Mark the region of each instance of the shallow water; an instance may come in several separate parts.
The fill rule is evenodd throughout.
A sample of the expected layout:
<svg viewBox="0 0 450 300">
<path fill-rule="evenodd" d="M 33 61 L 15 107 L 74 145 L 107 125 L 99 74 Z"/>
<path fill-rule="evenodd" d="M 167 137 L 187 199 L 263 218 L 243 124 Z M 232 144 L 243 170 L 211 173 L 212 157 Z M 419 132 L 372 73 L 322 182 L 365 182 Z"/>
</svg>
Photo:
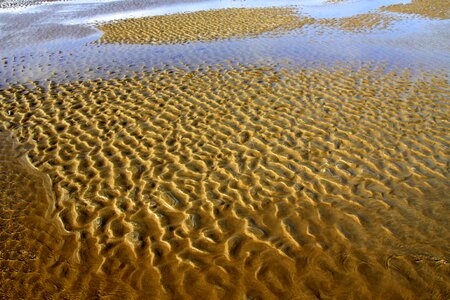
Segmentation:
<svg viewBox="0 0 450 300">
<path fill-rule="evenodd" d="M 395 299 L 448 298 L 450 291 L 449 173 L 450 65 L 449 21 L 378 11 L 379 7 L 401 1 L 345 1 L 333 4 L 317 1 L 205 1 L 164 5 L 155 1 L 81 1 L 49 3 L 0 11 L 0 171 L 1 237 L 0 258 L 0 295 L 11 298 L 118 299 L 199 299 L 208 294 L 210 299 Z M 225 8 L 254 7 L 289 6 L 295 15 L 315 19 L 291 30 L 264 31 L 259 35 L 249 34 L 253 28 L 235 28 L 239 35 L 224 38 L 205 35 L 205 29 L 219 22 L 213 13 L 207 16 L 206 23 L 194 22 L 199 34 L 182 44 L 164 41 L 156 45 L 102 42 L 97 22 L 126 17 L 137 17 Z M 379 24 L 367 25 L 372 20 L 381 20 Z M 127 42 L 127 32 L 118 37 Z"/>
<path fill-rule="evenodd" d="M 6 18 L 8 26 L 2 28 L 3 44 L 0 69 L 1 85 L 20 82 L 51 79 L 65 82 L 78 79 L 110 78 L 113 71 L 113 76 L 124 75 L 131 71 L 148 70 L 152 68 L 160 68 L 166 64 L 175 66 L 222 64 L 231 61 L 235 63 L 249 63 L 257 61 L 296 64 L 304 66 L 318 63 L 323 64 L 332 64 L 339 61 L 361 62 L 368 61 L 375 61 L 395 66 L 412 68 L 418 70 L 433 70 L 438 69 L 448 72 L 450 65 L 450 40 L 447 28 L 449 24 L 449 20 L 430 20 L 419 18 L 410 18 L 397 20 L 386 29 L 355 33 L 328 27 L 317 28 L 310 26 L 297 31 L 274 37 L 267 37 L 220 41 L 212 43 L 196 42 L 184 45 L 99 45 L 93 44 L 102 34 L 99 30 L 81 23 L 95 20 L 108 19 L 112 16 L 106 7 L 96 14 L 95 8 L 100 5 L 88 2 L 62 4 L 58 3 L 35 7 L 24 8 L 18 13 L 11 11 L 1 16 L 0 20 Z M 336 17 L 341 16 L 340 10 L 345 8 L 346 16 L 367 12 L 374 9 L 374 1 L 356 1 L 334 4 L 326 4 L 313 1 L 297 5 L 301 15 L 305 12 L 316 17 L 333 17 L 332 13 L 336 11 Z M 196 4 L 179 4 L 161 8 L 154 8 L 139 11 L 141 15 L 154 15 L 160 13 L 171 13 L 216 7 L 217 1 Z M 258 3 L 250 1 L 220 1 L 218 7 L 254 7 Z M 82 22 L 78 15 L 83 15 L 93 10 L 92 16 Z M 294 2 L 276 2 L 280 5 L 292 5 Z M 391 3 L 377 1 L 377 7 Z M 10 25 L 26 23 L 23 28 Z M 121 17 L 126 16 L 130 17 L 134 14 L 122 13 Z M 34 17 L 22 13 L 24 9 Z M 78 24 L 61 26 L 60 23 L 67 24 L 76 23 Z M 264 3 L 271 7 L 273 3 Z M 57 11 L 49 15 L 52 10 Z"/>
</svg>

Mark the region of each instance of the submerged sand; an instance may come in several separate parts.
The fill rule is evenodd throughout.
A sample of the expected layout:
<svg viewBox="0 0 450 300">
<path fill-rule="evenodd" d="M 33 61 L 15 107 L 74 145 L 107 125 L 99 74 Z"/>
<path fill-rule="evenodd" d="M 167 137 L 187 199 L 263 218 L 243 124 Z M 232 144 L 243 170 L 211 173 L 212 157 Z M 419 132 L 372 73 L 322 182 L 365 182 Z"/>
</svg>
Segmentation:
<svg viewBox="0 0 450 300">
<path fill-rule="evenodd" d="M 309 69 L 244 66 L 215 66 L 190 70 L 168 69 L 138 74 L 130 78 L 47 85 L 16 85 L 0 91 L 0 121 L 30 148 L 29 157 L 40 172 L 50 176 L 55 200 L 55 229 L 48 229 L 48 218 L 38 218 L 33 226 L 38 232 L 23 237 L 30 245 L 17 244 L 17 249 L 31 249 L 37 234 L 52 231 L 51 236 L 43 240 L 47 250 L 36 250 L 37 255 L 55 257 L 51 262 L 43 261 L 30 274 L 14 259 L 1 259 L 2 268 L 14 268 L 14 273 L 2 271 L 1 285 L 10 296 L 25 295 L 67 297 L 78 295 L 169 299 L 203 298 L 206 293 L 210 299 L 377 298 L 447 298 L 449 294 L 449 208 L 446 204 L 450 190 L 448 163 L 449 85 L 445 75 L 414 75 L 404 70 L 387 70 L 376 64 Z M 14 179 L 0 183 L 14 182 L 14 187 L 1 189 L 11 214 L 26 213 L 10 197 L 15 190 L 24 191 L 28 185 L 42 186 L 41 179 L 22 181 Z M 15 195 L 13 199 L 23 199 L 20 203 L 40 203 L 39 214 L 44 214 L 47 192 Z M 15 158 L 8 158 L 11 164 L 2 169 L 12 176 Z M 15 220 L 7 215 L 4 228 L 14 228 Z M 57 224 L 70 240 L 62 239 Z M 38 284 L 47 278 L 55 285 Z M 18 278 L 28 278 L 19 284 L 11 285 Z M 3 239 L 11 235 L 3 228 Z"/>
</svg>

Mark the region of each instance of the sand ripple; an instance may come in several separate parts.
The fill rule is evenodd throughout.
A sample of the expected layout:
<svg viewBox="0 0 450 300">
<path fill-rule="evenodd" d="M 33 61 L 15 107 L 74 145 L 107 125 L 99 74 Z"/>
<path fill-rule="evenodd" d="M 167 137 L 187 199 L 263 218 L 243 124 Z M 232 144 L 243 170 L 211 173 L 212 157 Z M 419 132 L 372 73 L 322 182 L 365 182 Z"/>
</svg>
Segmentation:
<svg viewBox="0 0 450 300">
<path fill-rule="evenodd" d="M 37 168 L 51 177 L 56 204 L 52 212 L 65 235 L 74 237 L 61 239 L 55 228 L 44 254 L 70 261 L 73 268 L 57 267 L 69 291 L 106 295 L 109 288 L 113 297 L 160 298 L 201 298 L 207 293 L 210 298 L 309 298 L 418 298 L 425 297 L 446 298 L 449 294 L 448 196 L 450 191 L 448 164 L 449 89 L 447 77 L 426 75 L 415 77 L 405 71 L 387 71 L 379 67 L 368 66 L 313 69 L 277 69 L 269 67 L 216 67 L 186 71 L 174 69 L 160 70 L 130 78 L 33 86 L 14 86 L 0 91 L 0 120 L 30 148 L 29 157 Z M 39 180 L 24 181 L 15 177 L 14 188 L 3 188 L 6 200 L 11 191 Z M 52 230 L 46 219 L 39 218 L 35 229 Z M 39 273 L 49 277 L 54 268 L 42 267 Z M 35 293 L 45 293 L 45 286 L 29 287 Z M 48 294 L 74 296 L 52 289 Z M 26 272 L 17 264 L 16 274 L 22 276 Z M 8 216 L 1 219 L 8 224 L 14 220 Z M 30 233 L 30 244 L 38 240 Z M 10 212 L 20 213 L 22 209 L 14 208 Z M 62 251 L 65 241 L 70 249 Z M 4 187 L 12 180 L 1 181 Z"/>
<path fill-rule="evenodd" d="M 100 25 L 99 29 L 105 33 L 100 39 L 98 43 L 152 44 L 173 44 L 197 41 L 209 41 L 233 38 L 245 38 L 258 36 L 262 34 L 269 34 L 274 35 L 307 28 L 306 30 L 313 28 L 317 29 L 332 28 L 353 32 L 368 32 L 378 30 L 385 30 L 401 18 L 381 13 L 374 13 L 360 14 L 345 18 L 331 18 L 317 19 L 304 16 L 300 17 L 296 9 L 292 8 L 259 8 L 255 9 L 245 8 L 223 9 L 161 16 L 130 19 L 116 21 Z"/>
<path fill-rule="evenodd" d="M 335 28 L 340 30 L 352 32 L 371 32 L 377 30 L 385 30 L 391 27 L 394 22 L 400 19 L 393 16 L 377 13 L 366 13 L 344 18 L 338 18 L 320 19 L 316 21 L 316 25 L 321 25 L 327 27 Z"/>
<path fill-rule="evenodd" d="M 435 19 L 450 19 L 450 1 L 444 0 L 412 0 L 412 3 L 402 4 L 397 4 L 388 6 L 383 8 L 384 10 L 401 13 L 413 14 Z"/>
<path fill-rule="evenodd" d="M 184 43 L 192 41 L 207 41 L 221 39 L 226 39 L 232 37 L 244 37 L 255 36 L 265 33 L 271 33 L 284 32 L 299 28 L 311 23 L 312 18 L 299 18 L 293 9 L 289 8 L 232 8 L 170 15 L 121 20 L 99 26 L 100 29 L 105 32 L 100 41 L 103 43 L 120 43 L 153 44 Z"/>
<path fill-rule="evenodd" d="M 93 299 L 99 296 L 111 295 L 117 299 L 124 299 L 132 295 L 137 296 L 132 288 L 123 284 L 116 276 L 107 276 L 96 272 L 97 256 L 89 249 L 94 240 L 85 235 L 81 236 L 64 231 L 60 219 L 53 215 L 55 198 L 49 176 L 40 172 L 30 164 L 25 155 L 27 151 L 26 146 L 19 146 L 15 138 L 3 128 L 0 128 L 0 139 L 2 143 L 0 147 L 0 206 L 1 210 L 0 219 L 0 299 L 46 299 L 56 297 L 63 299 L 75 299 L 86 298 Z M 154 295 L 154 293 L 139 293 L 143 295 Z"/>
</svg>

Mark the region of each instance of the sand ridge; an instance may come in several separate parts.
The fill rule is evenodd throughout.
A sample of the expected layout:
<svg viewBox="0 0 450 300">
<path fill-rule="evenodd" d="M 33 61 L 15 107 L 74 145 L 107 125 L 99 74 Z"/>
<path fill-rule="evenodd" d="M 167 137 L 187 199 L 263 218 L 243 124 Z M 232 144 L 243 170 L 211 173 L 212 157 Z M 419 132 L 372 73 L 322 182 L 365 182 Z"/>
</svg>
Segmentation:
<svg viewBox="0 0 450 300">
<path fill-rule="evenodd" d="M 355 297 L 412 298 L 432 295 L 444 299 L 449 293 L 448 207 L 444 206 L 449 193 L 448 154 L 449 86 L 446 76 L 414 76 L 406 71 L 386 71 L 383 67 L 362 65 L 312 69 L 277 69 L 271 66 L 217 66 L 187 71 L 174 68 L 139 74 L 134 77 L 29 87 L 17 85 L 0 91 L 0 118 L 10 131 L 14 129 L 21 142 L 31 144 L 29 157 L 37 168 L 51 177 L 56 198 L 55 214 L 67 232 L 76 234 L 76 253 L 90 270 L 79 288 L 87 290 L 92 276 L 115 276 L 125 284 L 119 290 L 131 289 L 131 297 L 196 298 L 208 293 L 211 298 L 291 298 L 301 295 L 305 298 L 334 297 L 345 299 Z"/>
</svg>

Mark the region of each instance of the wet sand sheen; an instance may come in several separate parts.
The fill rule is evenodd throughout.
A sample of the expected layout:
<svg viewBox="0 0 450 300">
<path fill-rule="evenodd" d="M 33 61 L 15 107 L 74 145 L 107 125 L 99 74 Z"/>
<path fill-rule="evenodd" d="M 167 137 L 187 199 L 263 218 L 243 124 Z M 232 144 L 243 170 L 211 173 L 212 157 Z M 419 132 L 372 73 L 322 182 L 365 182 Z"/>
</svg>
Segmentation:
<svg viewBox="0 0 450 300">
<path fill-rule="evenodd" d="M 1 213 L 0 224 L 1 228 L 0 261 L 1 278 L 0 295 L 5 296 L 26 298 L 31 296 L 33 288 L 40 291 L 41 295 L 52 294 L 54 288 L 48 283 L 58 278 L 58 269 L 66 267 L 69 259 L 67 248 L 76 246 L 75 240 L 65 237 L 60 225 L 50 214 L 53 209 L 55 199 L 51 187 L 50 178 L 33 167 L 24 155 L 26 151 L 23 147 L 19 147 L 17 143 L 10 133 L 2 128 L 0 132 L 0 138 L 2 142 L 0 149 L 0 185 Z M 51 268 L 56 273 L 48 272 L 47 268 Z"/>
<path fill-rule="evenodd" d="M 390 299 L 425 297 L 445 298 L 449 291 L 448 208 L 445 203 L 449 190 L 447 126 L 449 118 L 449 86 L 446 76 L 414 76 L 403 70 L 388 72 L 381 67 L 369 66 L 311 69 L 283 69 L 249 66 L 217 66 L 189 71 L 173 69 L 159 70 L 124 79 L 100 80 L 42 87 L 13 86 L 0 91 L 0 120 L 24 142 L 31 145 L 30 158 L 40 171 L 51 177 L 56 198 L 55 214 L 69 234 L 75 235 L 74 256 L 80 258 L 88 271 L 79 290 L 100 293 L 102 284 L 89 288 L 92 278 L 119 278 L 123 285 L 114 285 L 116 293 L 128 291 L 136 297 L 175 298 L 200 297 L 206 293 L 213 298 L 294 298 L 337 297 L 343 299 L 354 297 L 381 297 Z M 64 291 L 52 291 L 53 295 L 64 295 Z M 60 250 L 56 246 L 52 248 L 57 257 Z M 72 273 L 66 280 L 76 282 Z"/>
<path fill-rule="evenodd" d="M 110 296 L 116 299 L 125 299 L 138 296 L 131 287 L 123 284 L 115 274 L 97 273 L 98 264 L 101 260 L 97 253 L 92 252 L 92 244 L 96 242 L 85 233 L 81 236 L 76 233 L 69 233 L 64 230 L 60 219 L 53 216 L 55 199 L 50 179 L 46 174 L 38 171 L 28 160 L 26 156 L 26 148 L 20 146 L 10 132 L 0 127 L 0 139 L 2 143 L 0 147 L 0 194 L 1 204 L 0 227 L 0 297 L 7 299 L 43 299 L 58 296 L 65 299 L 93 299 L 97 297 Z M 140 296 L 153 297 L 158 296 L 157 282 L 150 282 L 157 277 L 152 276 L 149 281 L 147 276 L 146 286 L 155 288 L 149 292 L 140 292 Z M 147 274 L 152 269 L 147 268 Z M 138 265 L 135 270 L 140 270 Z"/>
</svg>

